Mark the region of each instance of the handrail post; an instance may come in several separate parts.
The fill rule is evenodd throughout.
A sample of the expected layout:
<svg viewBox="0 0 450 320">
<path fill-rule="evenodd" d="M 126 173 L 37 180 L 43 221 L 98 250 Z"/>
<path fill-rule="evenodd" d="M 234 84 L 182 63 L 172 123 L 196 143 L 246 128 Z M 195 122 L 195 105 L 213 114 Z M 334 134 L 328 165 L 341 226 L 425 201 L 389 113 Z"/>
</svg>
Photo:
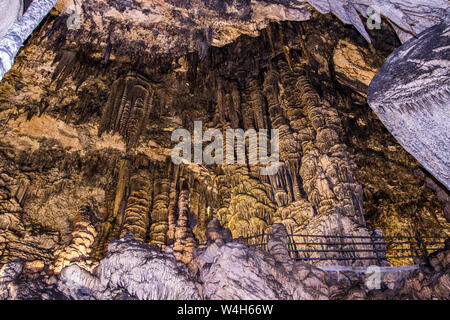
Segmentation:
<svg viewBox="0 0 450 320">
<path fill-rule="evenodd" d="M 261 237 L 261 247 L 264 251 L 265 248 L 264 241 L 264 233 L 265 235 L 264 230 L 262 230 Z"/>
<path fill-rule="evenodd" d="M 381 260 L 378 252 L 378 248 L 376 242 L 376 238 L 371 237 L 371 240 L 370 238 L 372 245 L 372 246 L 374 249 L 376 257 L 378 264 L 378 266 L 381 266 L 382 265 L 382 261 Z M 383 239 L 384 241 L 384 236 Z"/>
</svg>

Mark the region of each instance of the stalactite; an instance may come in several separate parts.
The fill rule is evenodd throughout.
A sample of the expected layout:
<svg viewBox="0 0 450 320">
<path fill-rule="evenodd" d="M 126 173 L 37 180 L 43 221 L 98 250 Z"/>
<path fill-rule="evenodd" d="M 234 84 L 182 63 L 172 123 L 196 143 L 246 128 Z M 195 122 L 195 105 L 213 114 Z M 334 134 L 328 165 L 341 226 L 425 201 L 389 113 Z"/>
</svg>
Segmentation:
<svg viewBox="0 0 450 320">
<path fill-rule="evenodd" d="M 131 73 L 124 77 L 120 78 L 113 83 L 112 89 L 105 109 L 102 118 L 99 131 L 99 135 L 106 131 L 119 132 L 125 139 L 129 147 L 133 147 L 137 145 L 139 137 L 142 127 L 150 112 L 154 93 L 149 81 L 143 77 L 137 74 Z"/>
<path fill-rule="evenodd" d="M 119 232 L 122 221 L 121 216 L 119 212 L 122 207 L 130 172 L 130 161 L 127 159 L 121 159 L 119 162 L 118 174 L 116 187 L 108 191 L 106 197 L 107 208 L 106 216 L 104 219 L 95 247 L 95 257 L 100 258 L 106 254 L 108 243 Z"/>
<path fill-rule="evenodd" d="M 232 108 L 232 110 L 230 110 L 230 117 L 232 128 L 239 128 L 240 126 L 241 110 L 241 98 L 238 84 L 236 82 L 232 82 L 231 85 Z"/>
<path fill-rule="evenodd" d="M 304 31 L 303 27 L 301 23 L 299 23 L 298 26 L 298 37 L 300 45 L 303 55 L 306 60 L 307 65 L 311 65 L 311 59 L 308 51 L 306 47 L 303 34 L 304 34 Z"/>
<path fill-rule="evenodd" d="M 267 121 L 267 118 L 265 110 L 265 105 L 266 105 L 258 80 L 254 78 L 250 78 L 247 82 L 246 86 L 249 93 L 248 98 L 248 105 L 252 110 L 251 114 L 253 119 L 252 124 L 254 124 L 255 129 L 265 129 L 269 128 Z M 247 128 L 246 129 L 254 127 L 252 125 Z"/>
<path fill-rule="evenodd" d="M 279 130 L 280 142 L 280 160 L 286 163 L 299 163 L 300 160 L 299 155 L 300 149 L 298 140 L 295 138 L 282 109 L 280 100 L 279 85 L 280 80 L 277 71 L 271 70 L 266 73 L 264 83 L 264 93 L 267 99 L 269 106 L 269 114 L 273 129 Z M 285 200 L 280 200 L 290 202 L 292 199 L 297 200 L 301 199 L 300 188 L 297 179 L 292 179 L 291 177 L 297 174 L 296 166 L 285 165 L 282 167 L 288 170 L 282 170 L 284 176 L 278 180 L 282 179 L 284 182 L 284 187 L 274 181 L 277 177 L 281 177 L 280 172 L 274 177 L 269 177 L 271 183 L 276 190 L 274 193 L 279 193 L 284 192 L 287 196 L 278 195 Z M 291 173 L 291 168 L 295 170 Z"/>
<path fill-rule="evenodd" d="M 217 110 L 218 122 L 221 123 L 225 121 L 225 101 L 224 94 L 225 96 L 224 90 L 223 79 L 219 78 L 217 80 Z"/>
<path fill-rule="evenodd" d="M 269 42 L 272 52 L 273 55 L 275 55 L 275 48 L 273 38 L 271 23 L 270 25 L 269 23 L 266 29 L 267 34 Z"/>
<path fill-rule="evenodd" d="M 279 36 L 282 48 L 287 62 L 290 70 L 293 71 L 292 62 L 290 52 L 290 48 L 285 43 L 283 32 L 283 28 L 280 24 L 278 29 L 279 31 Z"/>
<path fill-rule="evenodd" d="M 299 148 L 298 143 L 289 127 L 287 119 L 285 118 L 283 109 L 280 102 L 279 83 L 279 76 L 277 72 L 272 69 L 265 74 L 264 87 L 264 93 L 269 105 L 268 107 L 269 115 L 271 122 L 272 128 L 280 131 L 280 160 L 299 159 Z"/>
<path fill-rule="evenodd" d="M 269 176 L 269 180 L 271 184 L 274 193 L 275 201 L 278 206 L 285 206 L 289 204 L 293 200 L 292 197 L 290 181 L 291 181 L 289 173 L 287 171 L 284 165 L 279 168 L 278 172 L 274 175 Z"/>
</svg>

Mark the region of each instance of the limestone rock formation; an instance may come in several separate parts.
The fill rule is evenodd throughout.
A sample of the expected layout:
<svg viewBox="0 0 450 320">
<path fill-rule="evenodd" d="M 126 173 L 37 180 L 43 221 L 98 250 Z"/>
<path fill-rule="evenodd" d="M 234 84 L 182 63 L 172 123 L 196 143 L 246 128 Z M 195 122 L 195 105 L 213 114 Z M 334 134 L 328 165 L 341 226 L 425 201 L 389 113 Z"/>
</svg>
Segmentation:
<svg viewBox="0 0 450 320">
<path fill-rule="evenodd" d="M 232 235 L 230 230 L 222 228 L 220 222 L 217 218 L 213 218 L 209 223 L 206 230 L 206 237 L 209 243 L 213 243 L 217 242 L 217 243 L 221 244 L 232 241 Z"/>
<path fill-rule="evenodd" d="M 186 272 L 178 267 L 173 255 L 162 254 L 157 247 L 149 247 L 141 242 L 130 239 L 131 233 L 130 235 L 110 244 L 107 257 L 101 261 L 97 269 L 92 274 L 74 265 L 64 269 L 60 276 L 58 283 L 59 290 L 72 299 L 127 299 L 131 298 L 144 300 L 153 299 L 157 300 L 165 299 L 172 300 L 179 299 L 184 300 L 199 299 L 200 295 L 195 284 L 189 280 Z"/>
<path fill-rule="evenodd" d="M 391 133 L 402 145 L 412 155 L 448 189 L 450 189 L 450 125 L 448 119 L 450 111 L 450 46 L 450 27 L 448 22 L 430 28 L 420 34 L 418 39 L 410 40 L 392 54 L 371 82 L 368 94 L 368 103 Z"/>
<path fill-rule="evenodd" d="M 89 212 L 91 209 L 88 205 L 80 209 L 82 211 L 79 216 L 75 221 L 74 230 L 71 235 L 71 243 L 66 247 L 55 252 L 56 260 L 53 266 L 51 266 L 50 270 L 55 273 L 59 273 L 66 265 L 74 264 L 80 264 L 84 269 L 91 270 L 93 267 L 93 262 L 90 258 L 94 242 L 97 235 L 97 231 L 95 227 L 96 223 L 91 221 L 96 217 Z"/>
<path fill-rule="evenodd" d="M 131 231 L 137 240 L 164 246 L 174 244 L 183 183 L 189 188 L 188 224 L 199 243 L 206 241 L 205 232 L 209 222 L 216 217 L 235 238 L 258 234 L 269 234 L 274 223 L 284 223 L 290 233 L 372 236 L 372 228 L 381 227 L 386 236 L 446 235 L 448 228 L 443 220 L 442 205 L 431 189 L 414 177 L 413 168 L 417 165 L 386 131 L 367 106 L 350 81 L 344 87 L 336 87 L 333 76 L 338 71 L 351 80 L 354 72 L 340 66 L 355 65 L 359 60 L 351 58 L 355 47 L 369 55 L 355 70 L 379 68 L 380 55 L 386 56 L 395 45 L 395 36 L 385 24 L 383 37 L 394 43 L 375 42 L 376 50 L 374 54 L 354 30 L 345 28 L 337 19 L 322 16 L 301 24 L 273 24 L 258 38 L 242 37 L 228 47 L 212 49 L 203 61 L 193 54 L 179 59 L 146 58 L 134 65 L 122 55 L 111 56 L 107 63 L 88 48 L 78 49 L 55 36 L 61 28 L 54 15 L 18 57 L 18 63 L 1 87 L 0 102 L 4 136 L 2 140 L 0 239 L 11 247 L 2 257 L 2 263 L 23 257 L 52 265 L 55 254 L 76 243 L 88 244 L 94 260 L 104 258 L 109 242 Z M 225 130 L 229 128 L 260 129 L 271 127 L 280 130 L 280 167 L 276 175 L 265 177 L 260 175 L 258 166 L 237 165 L 201 166 L 195 164 L 175 166 L 170 162 L 171 132 L 180 127 L 192 128 L 192 120 L 203 120 L 205 125 Z M 77 221 L 83 221 L 82 210 L 87 204 L 96 209 L 88 214 L 95 216 L 97 237 L 74 240 L 85 231 L 77 230 Z M 349 249 L 368 250 L 374 248 L 349 244 Z M 329 65 L 327 61 L 335 61 L 336 52 L 341 52 L 340 63 Z M 325 31 L 319 37 L 317 26 Z M 63 260 L 75 263 L 78 258 Z M 51 77 L 39 76 L 51 72 Z M 322 253 L 314 258 L 326 258 Z"/>
<path fill-rule="evenodd" d="M 105 49 L 108 45 L 125 50 L 138 46 L 145 51 L 155 53 L 181 53 L 195 50 L 200 52 L 200 56 L 204 56 L 209 46 L 223 46 L 233 41 L 242 34 L 255 36 L 271 21 L 304 21 L 309 19 L 313 8 L 323 14 L 331 12 L 346 24 L 354 25 L 367 41 L 371 41 L 360 15 L 367 18 L 373 13 L 378 13 L 391 21 L 403 41 L 421 32 L 428 27 L 438 23 L 443 20 L 449 7 L 446 1 L 436 0 L 430 1 L 418 0 L 410 1 L 406 4 L 398 0 L 381 1 L 347 0 L 330 1 L 324 0 L 298 1 L 238 1 L 214 2 L 201 0 L 189 1 L 161 1 L 155 2 L 147 1 L 125 4 L 106 3 L 94 0 L 83 2 L 83 28 L 70 36 L 84 44 L 93 36 L 101 40 L 99 45 Z M 121 25 L 125 20 L 129 29 L 122 29 Z M 370 5 L 381 12 L 368 10 Z M 87 30 L 95 30 L 95 34 L 88 35 Z M 142 42 L 143 37 L 146 41 Z"/>
<path fill-rule="evenodd" d="M 431 189 L 435 191 L 438 198 L 442 203 L 444 207 L 444 215 L 447 221 L 450 221 L 450 195 L 448 191 L 436 181 L 432 177 L 428 176 L 426 172 L 419 167 L 415 167 L 414 172 L 415 176 L 419 178 L 424 181 L 427 186 Z"/>
<path fill-rule="evenodd" d="M 97 51 L 107 61 L 113 51 L 132 53 L 138 51 L 153 54 L 178 55 L 196 51 L 204 58 L 209 46 L 223 46 L 232 42 L 242 34 L 256 36 L 272 21 L 307 21 L 316 10 L 322 14 L 333 12 L 343 23 L 353 25 L 367 41 L 371 42 L 371 38 L 365 27 L 378 28 L 382 16 L 389 20 L 402 43 L 426 29 L 447 19 L 449 6 L 448 1 L 442 0 L 411 0 L 406 2 L 399 0 L 341 0 L 269 1 L 264 0 L 250 1 L 208 1 L 202 0 L 176 1 L 108 2 L 93 0 L 84 1 L 77 18 L 81 20 L 78 27 L 63 31 L 62 37 L 67 37 L 80 44 L 87 45 L 95 43 Z M 28 27 L 16 26 L 10 31 L 11 35 L 18 34 L 19 38 L 10 37 L 8 41 L 0 41 L 0 52 L 4 52 L 0 65 L 1 76 L 10 69 L 19 48 L 31 32 L 50 10 L 57 0 L 35 0 L 20 24 Z M 66 11 L 61 11 L 61 24 L 70 17 Z M 58 9 L 68 8 L 61 0 Z M 366 18 L 366 27 L 360 16 Z"/>
<path fill-rule="evenodd" d="M 7 298 L 147 299 L 154 298 L 250 298 L 310 299 L 389 298 L 386 287 L 368 295 L 361 272 L 343 272 L 332 278 L 325 268 L 362 270 L 375 263 L 379 268 L 416 263 L 403 255 L 422 255 L 425 236 L 443 237 L 427 253 L 438 252 L 433 260 L 420 262 L 420 270 L 385 273 L 393 296 L 406 287 L 403 297 L 431 297 L 415 292 L 430 287 L 432 298 L 444 296 L 447 268 L 442 248 L 444 238 L 450 236 L 450 224 L 445 220 L 449 192 L 424 169 L 414 170 L 420 164 L 402 148 L 366 103 L 366 86 L 389 54 L 401 45 L 395 24 L 413 34 L 428 24 L 439 24 L 448 5 L 435 0 L 419 8 L 399 1 L 378 2 L 391 18 L 381 20 L 381 29 L 367 30 L 371 44 L 352 26 L 340 21 L 362 24 L 342 12 L 365 13 L 368 1 L 313 1 L 320 10 L 337 12 L 337 16 L 318 14 L 305 1 L 88 1 L 83 1 L 83 22 L 78 30 L 68 30 L 64 5 L 52 11 L 33 33 L 17 56 L 16 62 L 0 84 L 0 264 L 5 275 L 0 292 Z M 172 162 L 173 131 L 184 128 L 195 140 L 194 120 L 202 123 L 202 130 L 279 130 L 279 156 L 276 174 L 261 175 L 262 163 L 249 163 L 250 151 L 261 151 L 265 148 L 244 141 L 230 147 L 241 163 Z M 410 243 L 384 243 L 383 236 L 419 239 Z M 423 10 L 430 20 L 423 20 Z"/>
<path fill-rule="evenodd" d="M 228 243 L 222 245 L 212 244 L 205 249 L 201 249 L 197 258 L 199 265 L 200 274 L 199 279 L 203 283 L 205 298 L 210 299 L 280 299 L 284 300 L 297 299 L 326 299 L 328 294 L 327 288 L 324 283 L 325 273 L 317 269 L 310 273 L 311 265 L 298 263 L 290 273 L 277 263 L 274 257 L 260 249 L 250 248 L 238 243 Z"/>
<path fill-rule="evenodd" d="M 367 90 L 371 81 L 377 72 L 377 69 L 373 67 L 371 63 L 365 63 L 365 60 L 371 57 L 369 50 L 358 47 L 350 43 L 340 41 L 335 49 L 333 57 L 333 62 L 335 66 L 336 78 L 337 81 L 352 88 L 359 93 L 363 95 L 367 95 Z"/>
<path fill-rule="evenodd" d="M 182 262 L 190 267 L 191 272 L 195 273 L 196 271 L 194 260 L 194 251 L 197 246 L 197 242 L 192 234 L 192 230 L 189 224 L 189 191 L 184 188 L 180 193 L 178 201 L 178 214 L 177 223 L 175 229 L 174 237 L 175 239 L 173 248 L 175 257 L 178 261 Z"/>
<path fill-rule="evenodd" d="M 23 13 L 23 0 L 5 0 L 0 3 L 0 10 L 5 14 L 0 21 L 0 39 L 4 36 L 13 24 L 20 19 Z"/>
<path fill-rule="evenodd" d="M 418 269 L 404 268 L 384 270 L 377 288 L 372 287 L 369 272 L 361 273 L 356 269 L 336 271 L 329 269 L 322 270 L 309 264 L 298 262 L 287 262 L 283 256 L 288 252 L 282 248 L 286 245 L 286 230 L 279 224 L 271 243 L 272 254 L 254 246 L 249 247 L 237 242 L 220 243 L 216 242 L 196 251 L 195 260 L 199 271 L 198 275 L 189 276 L 187 268 L 178 266 L 174 256 L 171 252 L 162 253 L 156 246 L 150 246 L 132 239 L 132 234 L 128 233 L 125 237 L 110 244 L 108 255 L 92 273 L 74 265 L 64 268 L 59 275 L 48 277 L 41 275 L 30 278 L 26 273 L 24 263 L 19 261 L 6 264 L 0 268 L 0 299 L 182 299 L 186 300 L 195 299 L 324 299 L 447 299 L 450 292 L 449 281 L 450 254 L 448 248 L 437 252 L 422 261 Z"/>
<path fill-rule="evenodd" d="M 11 4 L 17 8 L 12 10 L 12 14 L 5 15 L 5 21 L 2 16 L 2 28 L 4 28 L 5 34 L 0 35 L 0 80 L 2 79 L 5 73 L 9 71 L 14 62 L 15 57 L 24 42 L 49 12 L 56 2 L 58 0 L 41 0 L 37 1 L 34 0 L 23 16 L 18 20 L 17 18 L 21 16 L 23 8 L 22 1 L 12 1 L 6 4 Z M 12 22 L 16 22 L 12 25 L 10 23 Z M 8 28 L 6 32 L 6 26 Z"/>
<path fill-rule="evenodd" d="M 104 113 L 100 128 L 99 135 L 106 131 L 111 131 L 118 132 L 122 135 L 129 146 L 133 146 L 137 144 L 143 125 L 143 120 L 147 118 L 151 109 L 152 99 L 152 90 L 149 82 L 143 77 L 138 75 L 130 74 L 117 80 L 114 84 L 108 101 L 108 105 Z"/>
</svg>

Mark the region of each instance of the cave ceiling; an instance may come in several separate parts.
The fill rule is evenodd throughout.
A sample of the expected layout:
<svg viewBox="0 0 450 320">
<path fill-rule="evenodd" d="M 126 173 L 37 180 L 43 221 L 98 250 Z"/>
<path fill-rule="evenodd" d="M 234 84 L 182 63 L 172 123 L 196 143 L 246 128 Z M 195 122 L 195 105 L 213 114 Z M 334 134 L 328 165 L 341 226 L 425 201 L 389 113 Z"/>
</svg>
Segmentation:
<svg viewBox="0 0 450 320">
<path fill-rule="evenodd" d="M 399 38 L 403 42 L 445 19 L 448 9 L 448 3 L 443 0 L 426 1 L 422 0 L 405 1 L 395 0 L 388 1 L 346 0 L 329 1 L 325 0 L 297 1 L 237 0 L 193 0 L 123 1 L 87 0 L 82 2 L 82 22 L 79 29 L 69 31 L 68 38 L 79 44 L 90 44 L 105 51 L 110 47 L 117 47 L 122 52 L 131 50 L 159 55 L 177 55 L 198 50 L 203 58 L 209 45 L 220 47 L 232 42 L 241 35 L 257 36 L 272 21 L 305 21 L 310 19 L 313 14 L 333 14 L 345 24 L 353 25 L 368 42 L 372 41 L 368 32 L 368 25 L 378 22 L 375 9 L 391 24 Z M 59 2 L 56 8 L 64 12 L 73 2 L 68 0 Z M 365 19 L 373 17 L 366 26 Z M 68 18 L 63 14 L 62 19 Z"/>
</svg>

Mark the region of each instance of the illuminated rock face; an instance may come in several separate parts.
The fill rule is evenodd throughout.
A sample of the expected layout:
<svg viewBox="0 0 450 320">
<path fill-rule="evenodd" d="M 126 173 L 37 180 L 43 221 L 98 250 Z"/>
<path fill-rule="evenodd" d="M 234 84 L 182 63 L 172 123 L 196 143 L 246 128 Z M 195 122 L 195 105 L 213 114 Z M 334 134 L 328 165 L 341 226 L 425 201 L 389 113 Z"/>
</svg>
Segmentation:
<svg viewBox="0 0 450 320">
<path fill-rule="evenodd" d="M 55 287 L 57 280 L 84 277 L 95 282 L 102 277 L 93 270 L 104 261 L 105 271 L 118 269 L 108 257 L 108 244 L 132 232 L 136 241 L 123 240 L 120 248 L 145 256 L 148 248 L 136 243 L 157 245 L 148 255 L 171 268 L 177 266 L 189 281 L 198 282 L 199 276 L 209 280 L 208 297 L 259 296 L 257 292 L 246 292 L 243 283 L 223 293 L 216 285 L 216 269 L 230 274 L 247 254 L 255 256 L 248 264 L 249 275 L 274 276 L 277 280 L 262 280 L 258 285 L 267 296 L 285 298 L 316 297 L 321 298 L 332 295 L 323 285 L 322 273 L 312 265 L 291 264 L 279 242 L 270 242 L 269 253 L 245 247 L 244 242 L 230 239 L 259 234 L 264 241 L 280 225 L 285 225 L 287 233 L 344 236 L 444 236 L 450 233 L 442 208 L 448 202 L 443 189 L 415 176 L 413 170 L 418 164 L 387 131 L 366 103 L 365 87 L 373 72 L 400 43 L 394 32 L 384 20 L 381 30 L 370 32 L 374 48 L 351 27 L 345 26 L 336 17 L 314 14 L 305 22 L 272 23 L 255 38 L 244 36 L 221 48 L 213 46 L 201 54 L 152 55 L 127 43 L 131 36 L 121 33 L 123 42 L 99 47 L 71 41 L 76 32 L 66 33 L 64 17 L 52 15 L 30 39 L 17 58 L 17 63 L 0 85 L 0 264 L 25 259 L 24 272 L 32 281 L 42 277 L 54 283 L 38 285 Z M 192 131 L 194 121 L 202 121 L 205 128 L 226 129 L 278 129 L 280 133 L 280 167 L 276 175 L 262 177 L 259 165 L 223 165 L 175 164 L 171 162 L 172 132 L 180 127 Z M 367 265 L 369 260 L 316 260 L 315 265 L 344 264 L 348 267 Z M 315 270 L 310 284 L 300 285 L 304 278 L 291 280 L 291 269 L 306 273 Z M 347 252 L 331 255 L 315 250 L 313 258 L 350 258 Z M 347 249 L 362 250 L 361 257 L 375 247 L 350 242 Z M 139 286 L 139 297 L 152 297 L 139 281 L 129 287 Z M 211 259 L 219 261 L 210 268 L 198 261 Z M 309 290 L 317 283 L 323 289 L 319 294 Z M 114 252 L 113 257 L 126 260 L 130 256 Z M 297 249 L 309 250 L 319 241 Z M 361 70 L 366 71 L 362 80 L 356 76 Z M 218 252 L 223 253 L 227 260 L 214 256 Z M 299 284 L 299 293 L 290 283 Z M 282 282 L 283 291 L 274 290 Z"/>
<path fill-rule="evenodd" d="M 388 59 L 372 81 L 368 93 L 368 103 L 388 129 L 407 151 L 413 155 L 433 176 L 450 189 L 450 123 L 448 119 L 450 112 L 450 25 L 446 22 L 426 30 L 417 39 L 409 41 L 395 51 Z"/>
<path fill-rule="evenodd" d="M 76 266 L 67 267 L 59 276 L 58 289 L 73 299 L 87 298 L 102 299 L 120 299 L 131 298 L 143 300 L 198 300 L 200 296 L 196 283 L 189 279 L 186 271 L 178 267 L 174 255 L 160 253 L 158 247 L 150 247 L 127 236 L 126 237 L 109 245 L 107 257 L 101 261 L 95 272 L 91 274 Z"/>
<path fill-rule="evenodd" d="M 216 241 L 197 251 L 194 259 L 199 275 L 190 277 L 187 268 L 178 266 L 173 252 L 167 249 L 164 254 L 155 246 L 151 247 L 139 241 L 133 240 L 130 233 L 123 238 L 112 242 L 109 246 L 108 254 L 93 272 L 89 272 L 76 265 L 67 266 L 59 275 L 47 279 L 39 275 L 30 274 L 23 262 L 14 262 L 3 265 L 0 269 L 0 299 L 108 299 L 147 300 L 151 299 L 166 300 L 179 299 L 183 300 L 214 299 L 218 300 L 261 299 L 303 300 L 308 299 L 447 299 L 449 294 L 449 250 L 441 250 L 422 262 L 418 268 L 404 268 L 384 269 L 380 275 L 380 289 L 375 289 L 368 284 L 364 270 L 349 268 L 343 274 L 336 276 L 337 267 L 321 270 L 307 263 L 293 262 L 288 259 L 286 245 L 286 228 L 282 225 L 275 225 L 274 235 L 269 244 L 269 252 L 253 247 L 248 247 L 235 241 Z"/>
</svg>

